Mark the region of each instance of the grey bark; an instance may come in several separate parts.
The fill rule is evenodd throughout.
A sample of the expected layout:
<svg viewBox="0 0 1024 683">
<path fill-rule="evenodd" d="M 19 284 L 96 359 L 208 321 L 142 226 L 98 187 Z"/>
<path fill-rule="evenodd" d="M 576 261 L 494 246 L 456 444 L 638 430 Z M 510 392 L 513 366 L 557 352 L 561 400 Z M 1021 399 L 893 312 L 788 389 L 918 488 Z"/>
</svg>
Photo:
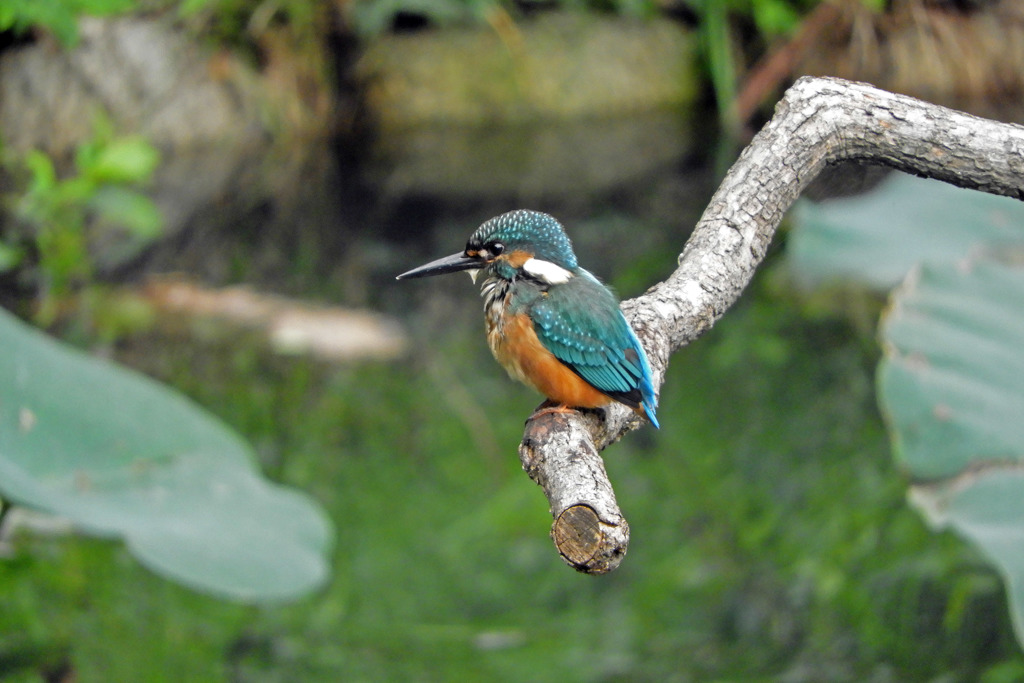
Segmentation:
<svg viewBox="0 0 1024 683">
<path fill-rule="evenodd" d="M 862 84 L 837 79 L 804 77 L 784 93 L 770 122 L 757 134 L 727 174 L 681 253 L 676 270 L 664 281 L 621 306 L 648 353 L 657 387 L 661 386 L 671 354 L 709 330 L 739 296 L 753 276 L 784 213 L 825 166 L 847 160 L 882 165 L 967 188 L 1024 199 L 1024 127 L 985 119 Z M 629 528 L 619 509 L 599 452 L 642 423 L 634 412 L 615 403 L 601 415 L 589 413 L 546 414 L 528 421 L 519 453 L 525 470 L 545 490 L 554 520 L 552 536 L 565 562 L 585 573 L 604 573 L 617 568 L 628 548 Z M 662 430 L 672 430 L 672 423 L 662 417 Z"/>
</svg>

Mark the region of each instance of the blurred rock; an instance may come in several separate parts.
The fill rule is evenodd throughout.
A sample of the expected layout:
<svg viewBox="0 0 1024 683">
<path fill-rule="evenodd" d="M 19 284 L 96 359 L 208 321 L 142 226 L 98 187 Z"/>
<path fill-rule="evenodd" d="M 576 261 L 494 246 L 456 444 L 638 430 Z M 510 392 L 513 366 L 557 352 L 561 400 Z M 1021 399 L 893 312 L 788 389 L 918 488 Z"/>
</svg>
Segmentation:
<svg viewBox="0 0 1024 683">
<path fill-rule="evenodd" d="M 110 116 L 119 130 L 141 133 L 163 148 L 212 144 L 234 144 L 259 141 L 261 130 L 252 114 L 259 98 L 252 85 L 239 78 L 234 83 L 225 76 L 238 65 L 216 70 L 209 57 L 166 21 L 137 18 L 105 19 L 87 18 L 80 21 L 80 41 L 74 49 L 64 50 L 49 42 L 38 42 L 6 52 L 0 62 L 0 119 L 7 144 L 18 150 L 37 148 L 57 156 L 66 155 L 75 145 L 91 136 L 94 115 L 101 112 Z"/>
<path fill-rule="evenodd" d="M 654 111 L 610 118 L 582 118 L 577 120 L 493 127 L 461 126 L 430 126 L 395 132 L 376 141 L 375 183 L 387 194 L 398 196 L 412 194 L 441 195 L 465 199 L 514 196 L 522 202 L 534 203 L 566 196 L 587 196 L 625 185 L 650 183 L 650 177 L 678 162 L 693 145 L 693 136 L 685 117 L 673 111 Z"/>
<path fill-rule="evenodd" d="M 364 84 L 369 117 L 379 129 L 369 173 L 373 183 L 387 195 L 457 196 L 460 200 L 516 196 L 518 202 L 533 203 L 570 196 L 585 196 L 644 181 L 656 170 L 676 163 L 690 149 L 692 138 L 684 109 L 696 96 L 695 38 L 679 25 L 667 20 L 643 21 L 597 16 L 580 12 L 548 12 L 509 26 L 447 29 L 385 36 L 369 45 L 356 66 L 356 75 Z"/>
<path fill-rule="evenodd" d="M 190 228 L 202 231 L 229 226 L 246 209 L 262 202 L 276 203 L 310 184 L 309 168 L 323 165 L 309 162 L 310 155 L 323 154 L 332 128 L 333 97 L 327 85 L 311 86 L 294 59 L 269 33 L 262 38 L 267 53 L 262 73 L 230 53 L 206 49 L 172 21 L 162 17 L 82 18 L 78 45 L 68 51 L 45 39 L 4 51 L 0 57 L 0 127 L 6 147 L 19 152 L 37 148 L 67 164 L 77 145 L 93 137 L 95 117 L 108 116 L 119 134 L 140 133 L 163 152 L 163 161 L 152 184 L 152 195 L 165 217 L 166 237 L 173 237 Z M 96 254 L 101 269 L 118 267 L 112 251 Z M 283 62 L 292 78 L 279 78 Z"/>
<path fill-rule="evenodd" d="M 673 21 L 609 18 L 581 12 L 548 12 L 528 20 L 489 27 L 439 30 L 381 37 L 368 46 L 357 67 L 357 74 L 365 85 L 367 102 L 373 118 L 385 131 L 428 124 L 506 124 L 570 118 L 619 116 L 691 103 L 696 95 L 695 37 Z"/>
</svg>

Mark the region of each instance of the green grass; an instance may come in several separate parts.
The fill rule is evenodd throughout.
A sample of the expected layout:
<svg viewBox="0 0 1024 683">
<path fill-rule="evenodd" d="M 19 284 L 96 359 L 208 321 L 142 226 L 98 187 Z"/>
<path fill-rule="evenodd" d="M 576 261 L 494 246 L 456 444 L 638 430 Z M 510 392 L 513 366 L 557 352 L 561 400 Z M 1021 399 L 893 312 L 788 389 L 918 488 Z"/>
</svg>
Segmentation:
<svg viewBox="0 0 1024 683">
<path fill-rule="evenodd" d="M 993 682 L 1022 666 L 1007 620 L 1001 585 L 970 549 L 951 536 L 931 534 L 904 503 L 905 479 L 894 468 L 874 403 L 872 354 L 848 325 L 833 319 L 807 322 L 793 301 L 755 290 L 708 336 L 675 356 L 659 411 L 663 429 L 634 432 L 604 454 L 633 535 L 629 554 L 618 571 L 606 577 L 580 576 L 561 564 L 547 535 L 550 524 L 543 495 L 521 470 L 515 453 L 524 418 L 539 400 L 508 380 L 486 352 L 472 291 L 472 310 L 420 318 L 412 328 L 421 350 L 399 363 L 330 367 L 305 360 L 266 358 L 251 347 L 219 348 L 139 340 L 123 356 L 184 390 L 252 439 L 268 473 L 317 497 L 329 509 L 338 531 L 334 580 L 320 593 L 293 605 L 242 607 L 192 593 L 148 574 L 116 544 L 82 538 L 19 536 L 17 557 L 0 563 L 0 679 L 39 680 L 30 672 L 68 661 L 81 680 L 396 681 L 678 681 L 835 680 L 977 680 L 988 669 Z M 33 667 L 13 670 L 18 655 Z"/>
</svg>

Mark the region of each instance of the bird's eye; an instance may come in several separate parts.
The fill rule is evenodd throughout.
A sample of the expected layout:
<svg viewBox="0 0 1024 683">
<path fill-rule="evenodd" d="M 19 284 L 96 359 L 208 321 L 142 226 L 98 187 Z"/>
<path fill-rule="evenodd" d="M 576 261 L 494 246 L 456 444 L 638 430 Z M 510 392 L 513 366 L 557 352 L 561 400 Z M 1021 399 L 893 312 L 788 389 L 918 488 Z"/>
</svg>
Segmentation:
<svg viewBox="0 0 1024 683">
<path fill-rule="evenodd" d="M 505 247 L 503 243 L 499 242 L 494 242 L 489 245 L 488 251 L 494 256 L 498 256 L 504 251 Z"/>
</svg>

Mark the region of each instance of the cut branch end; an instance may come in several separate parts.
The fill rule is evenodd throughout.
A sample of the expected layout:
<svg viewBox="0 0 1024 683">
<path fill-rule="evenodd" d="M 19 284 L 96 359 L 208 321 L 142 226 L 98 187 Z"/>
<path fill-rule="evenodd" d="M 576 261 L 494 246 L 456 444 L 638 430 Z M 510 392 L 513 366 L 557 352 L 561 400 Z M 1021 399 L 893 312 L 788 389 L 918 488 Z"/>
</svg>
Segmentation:
<svg viewBox="0 0 1024 683">
<path fill-rule="evenodd" d="M 590 505 L 578 504 L 567 508 L 558 515 L 553 524 L 551 535 L 563 559 L 577 571 L 590 574 L 604 574 L 617 568 L 626 553 L 629 535 L 628 526 L 624 518 L 614 525 L 604 523 Z"/>
</svg>

